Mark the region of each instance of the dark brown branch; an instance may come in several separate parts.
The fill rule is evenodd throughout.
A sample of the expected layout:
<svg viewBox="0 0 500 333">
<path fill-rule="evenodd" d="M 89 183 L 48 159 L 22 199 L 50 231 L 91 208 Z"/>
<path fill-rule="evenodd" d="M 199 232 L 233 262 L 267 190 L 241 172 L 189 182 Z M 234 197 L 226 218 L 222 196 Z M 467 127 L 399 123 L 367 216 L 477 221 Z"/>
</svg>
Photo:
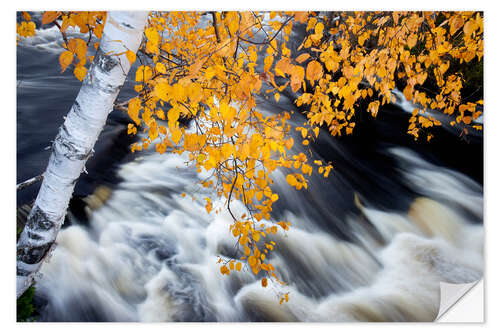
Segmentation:
<svg viewBox="0 0 500 333">
<path fill-rule="evenodd" d="M 18 191 L 29 186 L 34 184 L 44 179 L 44 173 L 42 173 L 42 174 L 29 179 L 16 185 L 16 191 Z"/>
<path fill-rule="evenodd" d="M 217 43 L 220 43 L 220 38 L 218 30 L 218 25 L 217 21 L 216 12 L 213 11 L 211 12 L 213 20 L 213 24 L 215 32 Z"/>
<path fill-rule="evenodd" d="M 227 207 L 230 214 L 234 220 L 234 221 L 238 221 L 237 220 L 233 214 L 230 208 L 230 204 L 232 195 L 235 185 L 236 182 L 238 178 L 238 174 L 235 169 L 235 171 L 236 175 L 232 184 L 228 199 Z"/>
<path fill-rule="evenodd" d="M 66 34 L 60 29 L 62 29 L 59 23 L 55 20 L 52 22 L 57 26 L 61 33 L 63 38 L 66 45 L 67 46 L 68 46 L 68 42 Z"/>
</svg>

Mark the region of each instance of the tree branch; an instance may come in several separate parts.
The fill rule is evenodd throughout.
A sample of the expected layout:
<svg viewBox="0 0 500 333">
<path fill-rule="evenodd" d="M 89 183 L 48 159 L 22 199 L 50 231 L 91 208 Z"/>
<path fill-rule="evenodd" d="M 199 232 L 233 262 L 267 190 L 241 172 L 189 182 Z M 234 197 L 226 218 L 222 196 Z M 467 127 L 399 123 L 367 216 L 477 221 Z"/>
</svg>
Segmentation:
<svg viewBox="0 0 500 333">
<path fill-rule="evenodd" d="M 16 191 L 18 191 L 29 186 L 34 184 L 40 181 L 44 178 L 44 173 L 29 179 L 16 185 Z"/>
</svg>

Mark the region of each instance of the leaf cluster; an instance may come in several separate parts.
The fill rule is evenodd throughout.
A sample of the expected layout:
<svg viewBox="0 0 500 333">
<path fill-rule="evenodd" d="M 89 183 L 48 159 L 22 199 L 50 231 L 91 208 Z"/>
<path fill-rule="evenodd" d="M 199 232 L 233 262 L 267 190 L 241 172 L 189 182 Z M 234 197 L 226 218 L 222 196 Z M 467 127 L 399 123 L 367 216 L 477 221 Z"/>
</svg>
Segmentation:
<svg viewBox="0 0 500 333">
<path fill-rule="evenodd" d="M 278 246 L 271 237 L 290 228 L 289 221 L 270 222 L 273 204 L 280 198 L 273 190 L 271 174 L 279 168 L 288 169 L 286 180 L 288 184 L 298 190 L 308 187 L 308 178 L 315 167 L 326 178 L 334 166 L 321 160 L 311 161 L 305 153 L 293 154 L 294 140 L 290 131 L 299 131 L 303 146 L 318 138 L 320 127 L 326 127 L 332 136 L 351 135 L 356 125 L 354 116 L 364 102 L 367 106 L 366 111 L 376 118 L 381 106 L 395 100 L 394 90 L 397 84 L 402 84 L 405 98 L 417 105 L 409 121 L 408 133 L 418 139 L 422 134 L 429 140 L 433 137 L 429 129 L 442 124 L 429 113 L 430 109 L 449 115 L 453 126 L 460 124 L 465 132 L 483 129 L 474 121 L 482 115 L 482 100 L 472 101 L 461 97 L 465 78 L 463 68 L 468 63 L 483 63 L 483 15 L 479 12 L 247 12 L 151 12 L 144 33 L 144 39 L 137 54 L 125 51 L 129 63 L 140 62 L 135 74 L 134 90 L 138 94 L 123 104 L 132 121 L 128 126 L 128 134 L 135 135 L 142 130 L 144 137 L 132 146 L 132 151 L 144 150 L 152 146 L 160 155 L 168 151 L 186 156 L 186 162 L 200 172 L 207 172 L 211 175 L 200 183 L 225 199 L 224 207 L 214 207 L 210 198 L 205 198 L 207 214 L 227 209 L 234 220 L 228 230 L 235 237 L 239 253 L 237 258 L 219 258 L 220 274 L 227 275 L 245 268 L 261 277 L 262 287 L 267 287 L 268 279 L 283 284 L 269 260 L 272 251 Z M 106 16 L 105 12 L 44 12 L 42 23 L 57 23 L 65 40 L 59 60 L 63 71 L 73 64 L 75 76 L 81 81 L 86 73 L 85 64 L 93 59 L 88 54 L 92 34 L 100 39 Z M 290 113 L 268 114 L 259 108 L 258 95 L 278 101 L 285 89 L 297 96 L 294 104 L 306 110 L 307 122 L 293 129 L 289 123 Z M 291 50 L 289 38 L 294 27 L 304 27 L 306 36 L 297 49 Z M 70 25 L 89 35 L 88 41 L 77 38 L 68 40 L 64 33 Z M 22 22 L 18 27 L 18 36 L 31 36 L 35 32 L 32 23 Z M 230 205 L 235 199 L 243 202 L 248 210 L 242 215 L 234 214 Z M 187 118 L 193 123 L 190 128 L 181 125 Z M 281 302 L 288 301 L 288 294 L 280 293 Z"/>
</svg>

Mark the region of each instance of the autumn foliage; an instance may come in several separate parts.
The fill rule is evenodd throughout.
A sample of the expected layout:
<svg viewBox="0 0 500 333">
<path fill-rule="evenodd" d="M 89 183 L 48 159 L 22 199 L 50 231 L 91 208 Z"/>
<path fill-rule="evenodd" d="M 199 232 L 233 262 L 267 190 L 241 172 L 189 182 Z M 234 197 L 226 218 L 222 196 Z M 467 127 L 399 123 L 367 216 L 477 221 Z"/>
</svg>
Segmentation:
<svg viewBox="0 0 500 333">
<path fill-rule="evenodd" d="M 260 274 L 263 288 L 268 285 L 268 279 L 281 282 L 268 258 L 277 245 L 269 236 L 288 229 L 288 221 L 269 222 L 273 204 L 280 198 L 272 189 L 271 173 L 279 168 L 290 169 L 285 180 L 297 190 L 308 187 L 307 177 L 316 169 L 326 178 L 332 169 L 331 163 L 319 160 L 311 161 L 305 153 L 294 154 L 290 151 L 295 143 L 290 131 L 299 131 L 304 145 L 317 138 L 322 125 L 333 135 L 350 135 L 355 130 L 355 112 L 368 112 L 376 118 L 381 106 L 395 100 L 393 90 L 402 83 L 404 96 L 418 106 L 412 113 L 407 132 L 416 139 L 423 133 L 427 139 L 431 139 L 430 128 L 441 124 L 427 112 L 431 109 L 449 115 L 451 124 L 463 126 L 465 130 L 482 130 L 473 121 L 481 115 L 482 100 L 470 101 L 461 97 L 464 80 L 462 72 L 450 72 L 450 63 L 466 63 L 483 58 L 483 16 L 477 12 L 251 12 L 151 12 L 139 53 L 125 52 L 130 63 L 140 61 L 134 76 L 136 96 L 121 105 L 133 121 L 127 126 L 129 135 L 142 131 L 146 135 L 132 146 L 132 151 L 147 149 L 151 146 L 159 153 L 171 152 L 185 155 L 196 170 L 210 172 L 211 176 L 201 183 L 226 199 L 225 207 L 214 207 L 210 198 L 206 198 L 206 213 L 227 209 L 235 221 L 229 228 L 239 245 L 239 260 L 219 258 L 221 274 L 228 274 L 246 265 L 255 275 Z M 92 57 L 89 49 L 97 49 L 99 43 L 91 44 L 91 35 L 101 38 L 106 12 L 44 12 L 41 24 L 56 23 L 65 39 L 59 60 L 62 72 L 72 66 L 75 77 L 82 81 Z M 296 95 L 295 105 L 306 109 L 307 122 L 303 126 L 290 128 L 290 113 L 267 114 L 258 108 L 258 97 L 271 98 L 278 101 L 286 88 Z M 28 37 L 34 34 L 34 24 L 27 13 L 17 28 L 18 36 Z M 307 35 L 299 46 L 292 48 L 289 44 L 293 28 L 302 25 Z M 68 27 L 74 27 L 89 35 L 89 39 L 67 38 L 65 32 Z M 239 200 L 247 206 L 247 213 L 236 216 L 231 209 L 232 200 Z M 181 125 L 183 119 L 191 119 L 193 125 L 189 128 Z M 282 294 L 281 301 L 288 301 L 288 294 Z M 362 103 L 369 106 L 360 110 Z M 426 86 L 438 87 L 434 91 Z"/>
</svg>

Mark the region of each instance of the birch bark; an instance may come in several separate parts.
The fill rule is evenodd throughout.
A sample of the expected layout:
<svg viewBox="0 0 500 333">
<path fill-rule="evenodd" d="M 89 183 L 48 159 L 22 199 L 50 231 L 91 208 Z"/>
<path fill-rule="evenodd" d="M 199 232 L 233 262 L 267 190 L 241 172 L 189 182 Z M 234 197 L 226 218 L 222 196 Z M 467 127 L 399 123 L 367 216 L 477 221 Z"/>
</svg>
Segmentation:
<svg viewBox="0 0 500 333">
<path fill-rule="evenodd" d="M 77 97 L 57 135 L 52 147 L 52 151 L 41 187 L 25 226 L 17 244 L 17 298 L 32 284 L 37 273 L 43 262 L 54 246 L 58 232 L 63 224 L 69 202 L 76 182 L 93 150 L 94 145 L 106 121 L 108 114 L 112 111 L 114 102 L 131 66 L 125 54 L 119 56 L 115 55 L 129 50 L 136 53 L 141 41 L 148 14 L 147 12 L 109 12 L 107 18 L 98 50 L 90 67 Z"/>
</svg>

